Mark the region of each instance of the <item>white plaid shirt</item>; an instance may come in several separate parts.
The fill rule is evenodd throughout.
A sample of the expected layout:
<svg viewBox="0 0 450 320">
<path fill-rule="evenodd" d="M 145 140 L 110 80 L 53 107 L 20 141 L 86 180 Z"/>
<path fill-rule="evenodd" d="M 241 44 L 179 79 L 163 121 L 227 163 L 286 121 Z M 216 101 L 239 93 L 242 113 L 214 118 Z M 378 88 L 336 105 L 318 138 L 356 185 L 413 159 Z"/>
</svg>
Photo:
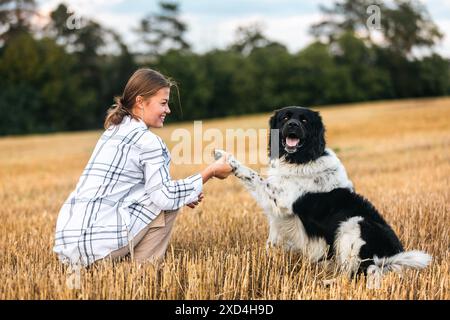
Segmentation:
<svg viewBox="0 0 450 320">
<path fill-rule="evenodd" d="M 56 226 L 54 249 L 62 263 L 88 265 L 99 259 L 103 258 L 113 251 L 125 246 L 163 210 L 175 210 L 198 199 L 202 189 L 202 178 L 199 173 L 185 179 L 172 181 L 169 173 L 170 155 L 165 143 L 147 128 L 144 122 L 127 116 L 120 125 L 110 127 L 101 136 L 75 188 L 63 205 L 59 213 Z"/>
</svg>

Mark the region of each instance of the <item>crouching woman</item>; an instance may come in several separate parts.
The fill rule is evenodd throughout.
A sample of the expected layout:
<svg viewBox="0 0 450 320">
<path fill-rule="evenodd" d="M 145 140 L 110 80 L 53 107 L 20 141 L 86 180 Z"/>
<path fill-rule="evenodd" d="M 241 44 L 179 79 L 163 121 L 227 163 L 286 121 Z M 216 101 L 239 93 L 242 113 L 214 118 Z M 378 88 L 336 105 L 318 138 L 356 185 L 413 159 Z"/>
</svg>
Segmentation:
<svg viewBox="0 0 450 320">
<path fill-rule="evenodd" d="M 180 208 L 184 206 L 195 207 L 202 199 L 203 184 L 213 177 L 224 179 L 231 173 L 231 167 L 222 159 L 208 166 L 201 172 L 180 180 L 172 180 L 169 173 L 170 155 L 165 143 L 150 129 L 163 127 L 165 118 L 170 114 L 169 101 L 171 81 L 158 72 L 150 69 L 139 69 L 129 79 L 121 97 L 116 97 L 116 103 L 108 112 L 105 122 L 105 131 L 101 136 L 75 188 L 70 194 L 60 210 L 56 226 L 54 250 L 62 263 L 87 266 L 101 259 L 108 258 L 115 259 L 126 256 L 130 256 L 139 263 L 161 261 L 166 251 L 175 219 Z"/>
</svg>

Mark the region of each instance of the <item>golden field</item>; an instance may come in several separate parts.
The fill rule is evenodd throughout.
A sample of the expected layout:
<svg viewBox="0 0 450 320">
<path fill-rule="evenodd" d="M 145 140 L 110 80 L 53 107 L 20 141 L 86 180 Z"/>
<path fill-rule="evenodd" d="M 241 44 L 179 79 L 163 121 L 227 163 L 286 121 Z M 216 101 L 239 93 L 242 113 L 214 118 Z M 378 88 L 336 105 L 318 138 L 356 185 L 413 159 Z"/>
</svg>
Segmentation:
<svg viewBox="0 0 450 320">
<path fill-rule="evenodd" d="M 379 289 L 368 289 L 363 275 L 353 280 L 338 276 L 332 284 L 325 286 L 323 281 L 336 277 L 319 265 L 309 263 L 296 254 L 274 249 L 267 251 L 265 247 L 268 231 L 266 218 L 251 197 L 233 176 L 223 181 L 213 180 L 205 185 L 203 202 L 195 209 L 184 208 L 176 222 L 164 264 L 158 270 L 151 265 L 140 266 L 128 261 L 114 264 L 105 261 L 80 273 L 80 289 L 72 289 L 66 284 L 69 274 L 52 252 L 54 229 L 59 208 L 74 187 L 102 131 L 0 138 L 0 299 L 450 299 L 450 267 L 450 98 L 370 103 L 319 108 L 326 126 L 328 146 L 334 149 L 344 164 L 357 190 L 374 204 L 400 237 L 406 249 L 422 249 L 434 256 L 431 266 L 421 271 L 409 270 L 402 275 L 390 274 L 384 277 Z M 266 129 L 269 114 L 205 121 L 202 129 Z M 166 126 L 156 131 L 172 149 L 175 142 L 170 139 L 174 129 L 182 127 L 192 131 L 192 122 Z M 171 169 L 173 178 L 182 178 L 198 171 L 206 165 L 173 165 Z M 253 148 L 248 148 L 247 153 L 258 152 Z"/>
</svg>

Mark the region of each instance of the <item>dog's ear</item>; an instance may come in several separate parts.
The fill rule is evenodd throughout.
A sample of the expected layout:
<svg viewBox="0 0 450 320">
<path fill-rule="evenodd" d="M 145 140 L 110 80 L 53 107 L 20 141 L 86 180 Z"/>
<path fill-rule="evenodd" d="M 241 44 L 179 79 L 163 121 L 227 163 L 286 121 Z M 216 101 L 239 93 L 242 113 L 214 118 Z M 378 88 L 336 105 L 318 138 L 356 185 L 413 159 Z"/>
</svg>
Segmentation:
<svg viewBox="0 0 450 320">
<path fill-rule="evenodd" d="M 318 148 L 318 155 L 320 156 L 323 152 L 326 146 L 325 135 L 325 133 L 326 129 L 321 116 L 319 112 L 317 111 L 313 111 L 314 115 L 316 119 L 314 122 L 316 124 L 313 129 L 315 132 L 314 136 L 313 134 L 314 139 L 314 143 Z"/>
<path fill-rule="evenodd" d="M 269 121 L 269 127 L 270 129 L 275 128 L 277 115 L 280 109 L 276 109 L 273 114 Z"/>
</svg>

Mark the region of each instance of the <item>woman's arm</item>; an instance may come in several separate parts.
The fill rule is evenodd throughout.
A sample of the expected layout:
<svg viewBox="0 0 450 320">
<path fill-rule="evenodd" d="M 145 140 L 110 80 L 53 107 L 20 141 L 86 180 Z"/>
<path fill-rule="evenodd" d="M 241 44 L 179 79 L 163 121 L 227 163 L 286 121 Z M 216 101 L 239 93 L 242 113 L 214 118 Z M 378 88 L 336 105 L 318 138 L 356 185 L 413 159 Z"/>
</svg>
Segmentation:
<svg viewBox="0 0 450 320">
<path fill-rule="evenodd" d="M 201 172 L 202 179 L 203 183 L 205 183 L 210 179 L 214 177 L 221 179 L 225 179 L 227 177 L 231 174 L 232 170 L 231 166 L 227 163 L 227 160 L 228 154 L 226 154 L 221 158 L 219 159 L 215 162 L 210 165 Z"/>
<path fill-rule="evenodd" d="M 144 167 L 145 188 L 148 195 L 144 198 L 154 203 L 162 210 L 176 210 L 190 203 L 197 201 L 200 194 L 203 188 L 203 184 L 213 177 L 224 179 L 230 174 L 232 170 L 230 165 L 225 162 L 225 157 L 218 160 L 204 169 L 201 173 L 193 175 L 187 178 L 178 180 L 171 180 L 168 168 L 165 163 L 165 159 L 162 151 L 157 149 L 151 150 L 147 149 L 143 154 L 141 162 Z"/>
</svg>

